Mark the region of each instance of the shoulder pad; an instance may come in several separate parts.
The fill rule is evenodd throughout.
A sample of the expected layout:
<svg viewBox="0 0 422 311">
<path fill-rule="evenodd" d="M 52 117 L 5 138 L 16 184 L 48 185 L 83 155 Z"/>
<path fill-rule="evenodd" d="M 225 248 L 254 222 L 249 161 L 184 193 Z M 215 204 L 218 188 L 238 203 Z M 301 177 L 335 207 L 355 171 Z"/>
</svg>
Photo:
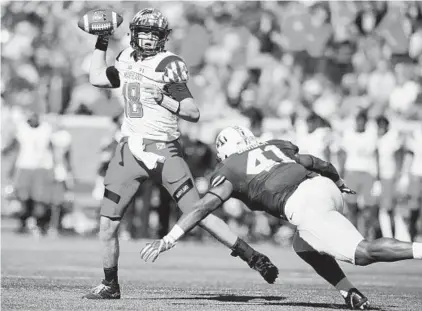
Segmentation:
<svg viewBox="0 0 422 311">
<path fill-rule="evenodd" d="M 188 69 L 184 60 L 180 57 L 174 54 L 169 53 L 167 57 L 166 55 L 159 63 L 156 68 L 155 72 L 163 72 L 163 78 L 164 82 L 171 83 L 183 83 L 188 81 L 189 76 Z"/>
</svg>

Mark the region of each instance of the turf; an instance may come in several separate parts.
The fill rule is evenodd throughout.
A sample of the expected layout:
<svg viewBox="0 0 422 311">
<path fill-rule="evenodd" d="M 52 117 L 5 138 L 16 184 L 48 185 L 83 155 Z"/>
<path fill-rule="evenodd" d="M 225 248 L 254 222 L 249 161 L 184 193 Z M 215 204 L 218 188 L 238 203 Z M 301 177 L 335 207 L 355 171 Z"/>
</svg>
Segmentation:
<svg viewBox="0 0 422 311">
<path fill-rule="evenodd" d="M 192 310 L 332 310 L 345 309 L 344 301 L 332 288 L 321 279 L 291 250 L 269 245 L 256 245 L 255 247 L 269 256 L 280 268 L 280 276 L 275 285 L 267 285 L 258 274 L 237 258 L 231 257 L 227 249 L 211 241 L 202 243 L 181 242 L 172 250 L 165 254 L 154 264 L 142 262 L 139 257 L 139 250 L 147 241 L 121 242 L 120 282 L 122 289 L 122 299 L 117 301 L 90 301 L 80 298 L 86 291 L 100 282 L 102 275 L 99 245 L 95 239 L 78 237 L 52 238 L 36 239 L 30 236 L 18 236 L 8 231 L 2 231 L 2 283 L 1 304 L 2 310 L 179 310 L 187 311 Z M 350 265 L 342 265 L 352 282 L 371 299 L 372 310 L 422 310 L 422 261 L 407 261 L 399 263 L 373 265 L 368 267 L 354 267 Z"/>
</svg>

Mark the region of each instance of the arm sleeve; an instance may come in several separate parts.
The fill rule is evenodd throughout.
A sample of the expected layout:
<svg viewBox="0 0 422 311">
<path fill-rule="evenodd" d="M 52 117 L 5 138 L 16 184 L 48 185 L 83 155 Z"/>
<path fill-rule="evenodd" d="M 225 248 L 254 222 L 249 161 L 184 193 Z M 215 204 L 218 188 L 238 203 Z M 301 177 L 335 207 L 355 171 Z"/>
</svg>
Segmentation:
<svg viewBox="0 0 422 311">
<path fill-rule="evenodd" d="M 299 147 L 289 141 L 283 140 L 271 140 L 267 142 L 269 144 L 277 146 L 285 155 L 294 160 L 296 160 L 296 158 L 295 158 L 299 151 Z"/>
<path fill-rule="evenodd" d="M 166 91 L 169 95 L 170 97 L 179 102 L 187 98 L 193 98 L 190 91 L 187 86 L 186 83 L 171 83 L 166 86 Z"/>
<path fill-rule="evenodd" d="M 297 163 L 301 164 L 301 165 L 310 170 L 330 179 L 335 182 L 339 181 L 340 177 L 335 167 L 330 163 L 322 160 L 314 156 L 306 154 L 297 154 L 295 158 Z"/>
</svg>

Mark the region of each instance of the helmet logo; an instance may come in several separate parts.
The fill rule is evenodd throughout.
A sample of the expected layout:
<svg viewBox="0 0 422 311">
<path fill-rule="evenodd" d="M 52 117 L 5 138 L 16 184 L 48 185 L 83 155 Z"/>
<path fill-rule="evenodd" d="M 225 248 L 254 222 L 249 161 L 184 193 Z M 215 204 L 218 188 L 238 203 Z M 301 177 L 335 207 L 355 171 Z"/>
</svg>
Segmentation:
<svg viewBox="0 0 422 311">
<path fill-rule="evenodd" d="M 147 26 L 155 26 L 161 28 L 166 28 L 168 27 L 168 23 L 166 18 L 162 15 L 162 13 L 156 10 L 150 9 L 145 9 L 136 14 L 132 21 L 133 24 Z"/>
</svg>

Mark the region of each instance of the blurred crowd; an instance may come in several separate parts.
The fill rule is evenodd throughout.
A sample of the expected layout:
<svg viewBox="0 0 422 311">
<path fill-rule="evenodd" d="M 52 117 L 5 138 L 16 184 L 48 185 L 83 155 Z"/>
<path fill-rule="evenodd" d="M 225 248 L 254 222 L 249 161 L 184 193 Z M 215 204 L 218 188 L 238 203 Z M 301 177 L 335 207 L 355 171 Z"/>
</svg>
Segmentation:
<svg viewBox="0 0 422 311">
<path fill-rule="evenodd" d="M 317 129 L 321 128 L 329 134 L 320 136 L 313 151 L 325 157 L 331 156 L 341 168 L 341 124 L 347 120 L 357 121 L 356 116 L 363 116 L 376 130 L 381 116 L 392 124 L 403 124 L 422 121 L 422 101 L 420 83 L 422 72 L 422 4 L 416 1 L 335 1 L 265 1 L 225 2 L 221 1 L 173 2 L 142 2 L 118 1 L 101 4 L 105 8 L 111 8 L 123 16 L 124 21 L 112 38 L 107 56 L 110 65 L 118 53 L 129 44 L 128 27 L 130 19 L 140 9 L 151 6 L 158 8 L 168 17 L 172 31 L 167 49 L 182 56 L 189 66 L 190 76 L 189 86 L 201 110 L 201 122 L 205 124 L 224 118 L 246 118 L 257 135 L 267 138 L 280 136 L 296 141 L 300 147 L 311 143 L 306 138 Z M 77 28 L 77 22 L 85 12 L 99 6 L 97 2 L 67 1 L 59 2 L 31 1 L 23 2 L 4 1 L 1 12 L 1 54 L 2 140 L 7 142 L 11 130 L 7 125 L 27 117 L 27 112 L 103 116 L 109 116 L 117 126 L 122 109 L 117 92 L 92 87 L 87 80 L 90 58 L 96 38 Z M 168 222 L 177 215 L 170 199 L 154 185 L 146 185 L 140 192 L 129 219 L 142 219 L 127 225 L 127 234 L 132 237 L 160 235 L 168 228 Z M 241 234 L 250 238 L 270 237 L 279 242 L 289 238 L 289 226 L 283 226 L 281 232 L 277 231 L 279 222 L 259 214 L 255 219 L 239 202 L 232 200 L 221 215 Z M 196 130 L 186 130 L 184 136 L 186 153 L 199 188 L 205 191 L 208 186 L 207 175 L 214 164 L 213 148 L 208 145 L 214 137 L 198 137 Z M 404 159 L 396 161 L 401 167 L 414 135 L 408 128 L 398 128 L 401 136 L 397 151 Z M 105 145 L 94 196 L 101 193 L 101 178 L 113 148 L 114 136 Z M 277 134 L 268 133 L 265 126 L 267 118 L 288 121 L 284 131 L 276 129 Z M 156 218 L 148 216 L 151 209 L 159 210 Z M 414 213 L 405 217 L 405 222 L 416 217 Z M 363 230 L 370 230 L 363 223 Z"/>
</svg>

